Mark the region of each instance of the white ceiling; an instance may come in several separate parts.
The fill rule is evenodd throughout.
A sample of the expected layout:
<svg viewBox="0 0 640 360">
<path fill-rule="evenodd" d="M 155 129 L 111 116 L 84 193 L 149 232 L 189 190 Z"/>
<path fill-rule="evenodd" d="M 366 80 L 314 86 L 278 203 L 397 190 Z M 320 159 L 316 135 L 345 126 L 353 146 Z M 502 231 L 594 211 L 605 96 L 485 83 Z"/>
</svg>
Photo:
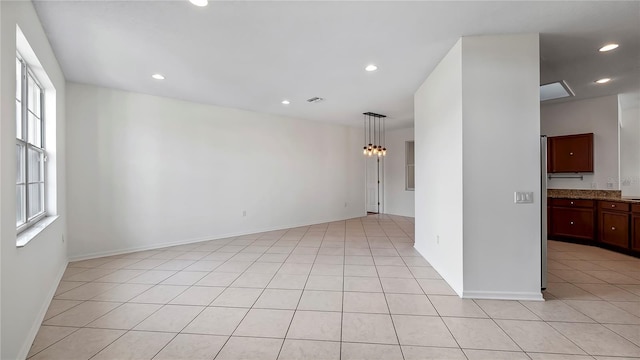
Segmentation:
<svg viewBox="0 0 640 360">
<path fill-rule="evenodd" d="M 541 83 L 565 79 L 580 99 L 640 90 L 640 2 L 578 1 L 549 2 L 527 1 L 484 2 L 316 1 L 213 1 L 205 8 L 195 7 L 187 1 L 68 1 L 33 1 L 67 80 L 204 103 L 300 118 L 354 125 L 361 125 L 363 112 L 370 111 L 389 115 L 388 126 L 402 126 L 413 121 L 413 94 L 459 37 L 487 34 L 540 32 L 541 36 Z M 598 53 L 597 48 L 608 42 L 618 42 L 621 48 L 609 53 Z M 595 85 L 592 80 L 607 76 L 614 80 L 605 85 Z M 363 69 L 369 62 L 378 65 L 379 71 L 368 73 Z M 311 104 L 304 100 L 316 96 L 326 98 L 323 102 Z M 151 78 L 152 73 L 163 73 L 167 80 L 158 81 Z M 288 107 L 279 103 L 284 99 L 292 100 Z"/>
</svg>

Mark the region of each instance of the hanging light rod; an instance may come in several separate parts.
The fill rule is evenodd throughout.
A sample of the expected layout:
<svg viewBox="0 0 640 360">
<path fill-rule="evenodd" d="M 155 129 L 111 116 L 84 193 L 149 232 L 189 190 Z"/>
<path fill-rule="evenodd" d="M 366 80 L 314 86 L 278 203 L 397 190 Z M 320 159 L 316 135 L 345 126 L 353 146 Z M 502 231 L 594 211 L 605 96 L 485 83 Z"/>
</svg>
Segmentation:
<svg viewBox="0 0 640 360">
<path fill-rule="evenodd" d="M 362 115 L 368 116 L 380 118 L 385 118 L 388 116 L 384 115 L 371 112 L 366 112 Z"/>
</svg>

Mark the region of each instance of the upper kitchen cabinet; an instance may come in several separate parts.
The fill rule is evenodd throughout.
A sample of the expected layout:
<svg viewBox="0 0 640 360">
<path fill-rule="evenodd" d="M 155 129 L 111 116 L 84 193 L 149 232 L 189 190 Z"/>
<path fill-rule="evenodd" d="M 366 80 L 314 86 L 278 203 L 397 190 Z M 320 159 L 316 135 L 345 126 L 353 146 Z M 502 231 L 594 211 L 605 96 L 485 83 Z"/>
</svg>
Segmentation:
<svg viewBox="0 0 640 360">
<path fill-rule="evenodd" d="M 548 173 L 575 173 L 584 172 L 591 173 L 594 171 L 593 150 L 593 133 L 580 134 L 560 136 L 548 137 Z"/>
</svg>

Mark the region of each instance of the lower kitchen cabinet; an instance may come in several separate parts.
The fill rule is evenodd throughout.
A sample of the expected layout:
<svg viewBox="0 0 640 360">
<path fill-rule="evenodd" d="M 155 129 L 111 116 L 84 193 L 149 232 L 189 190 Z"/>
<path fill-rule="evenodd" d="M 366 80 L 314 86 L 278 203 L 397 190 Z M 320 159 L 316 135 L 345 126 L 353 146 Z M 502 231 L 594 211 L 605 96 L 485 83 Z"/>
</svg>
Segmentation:
<svg viewBox="0 0 640 360">
<path fill-rule="evenodd" d="M 640 251 L 640 204 L 632 204 L 631 225 L 631 248 L 636 251 Z"/>
<path fill-rule="evenodd" d="M 556 236 L 576 238 L 589 240 L 593 240 L 594 236 L 594 209 L 576 208 L 566 208 L 552 207 L 552 219 L 551 234 Z"/>
<path fill-rule="evenodd" d="M 601 211 L 599 215 L 599 241 L 624 248 L 629 248 L 629 213 L 606 211 Z"/>
</svg>

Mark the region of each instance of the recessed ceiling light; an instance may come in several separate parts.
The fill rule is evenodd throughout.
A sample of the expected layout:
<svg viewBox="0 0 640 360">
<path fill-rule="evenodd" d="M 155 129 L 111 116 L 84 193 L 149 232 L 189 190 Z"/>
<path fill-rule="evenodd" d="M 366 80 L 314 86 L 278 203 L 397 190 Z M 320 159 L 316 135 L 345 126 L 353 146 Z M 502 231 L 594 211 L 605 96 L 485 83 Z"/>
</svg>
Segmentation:
<svg viewBox="0 0 640 360">
<path fill-rule="evenodd" d="M 540 85 L 540 102 L 544 101 L 562 98 L 568 97 L 575 96 L 572 90 L 564 80 L 551 83 Z"/>
<path fill-rule="evenodd" d="M 610 43 L 612 44 L 607 44 L 600 48 L 599 51 L 601 52 L 605 52 L 613 50 L 619 47 L 619 45 L 614 43 Z"/>
<path fill-rule="evenodd" d="M 608 78 L 604 78 L 594 81 L 599 84 L 603 84 L 608 82 L 612 79 Z"/>
<path fill-rule="evenodd" d="M 189 0 L 192 4 L 201 7 L 203 7 L 208 5 L 208 0 Z"/>
<path fill-rule="evenodd" d="M 152 77 L 153 78 L 157 80 L 163 80 L 166 78 L 161 74 L 153 74 Z"/>
<path fill-rule="evenodd" d="M 289 105 L 290 103 L 290 101 L 288 100 L 283 100 L 281 103 L 284 105 Z"/>
<path fill-rule="evenodd" d="M 372 64 L 371 64 L 367 66 L 366 65 L 365 70 L 370 72 L 375 71 L 379 68 L 376 65 Z"/>
</svg>

